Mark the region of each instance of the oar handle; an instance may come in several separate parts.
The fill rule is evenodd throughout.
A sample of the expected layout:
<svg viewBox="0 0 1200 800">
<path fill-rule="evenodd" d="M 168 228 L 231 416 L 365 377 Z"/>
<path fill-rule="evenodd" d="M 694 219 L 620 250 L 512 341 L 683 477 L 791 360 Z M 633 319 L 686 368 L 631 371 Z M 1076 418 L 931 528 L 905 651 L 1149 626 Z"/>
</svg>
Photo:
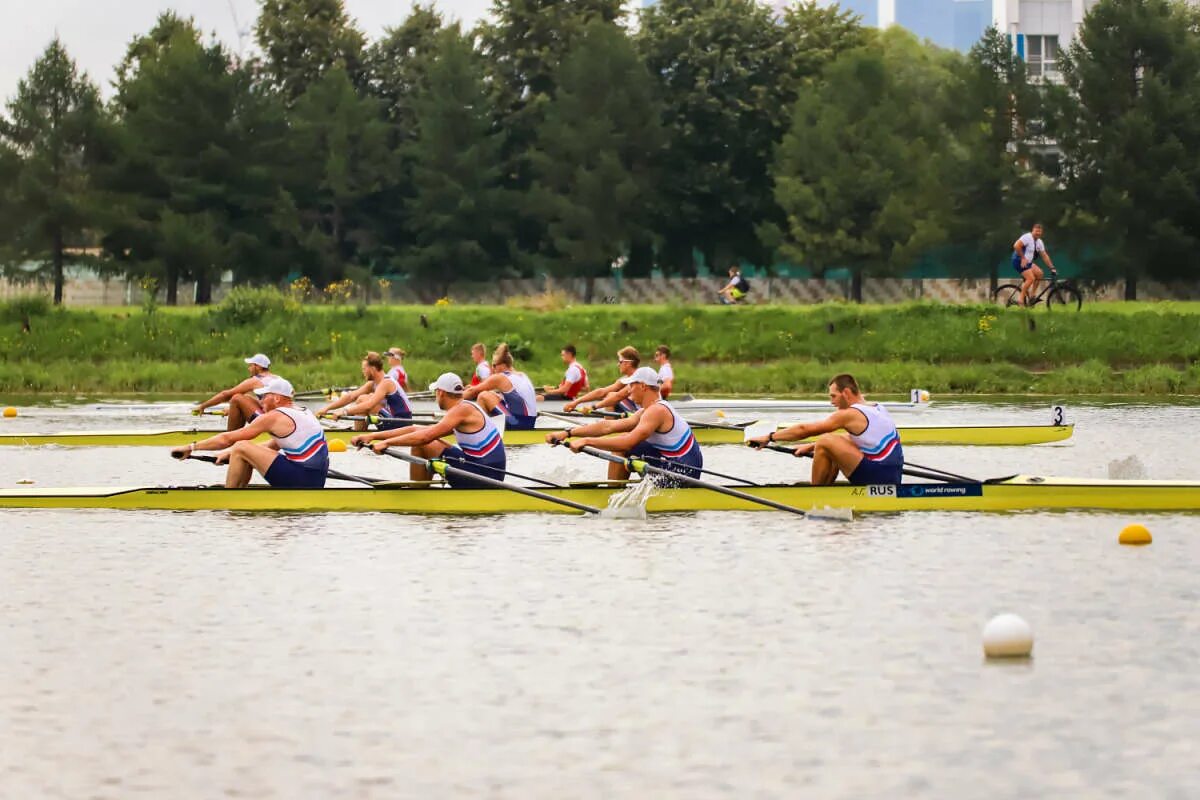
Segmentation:
<svg viewBox="0 0 1200 800">
<path fill-rule="evenodd" d="M 945 482 L 980 483 L 976 479 L 947 472 L 936 468 L 924 466 L 910 462 L 905 462 L 906 466 L 902 467 L 902 474 L 910 476 Z M 774 444 L 760 446 L 748 441 L 749 445 L 758 448 L 771 450 L 796 456 L 796 449 Z M 801 453 L 801 457 L 812 458 L 812 451 Z"/>
</svg>

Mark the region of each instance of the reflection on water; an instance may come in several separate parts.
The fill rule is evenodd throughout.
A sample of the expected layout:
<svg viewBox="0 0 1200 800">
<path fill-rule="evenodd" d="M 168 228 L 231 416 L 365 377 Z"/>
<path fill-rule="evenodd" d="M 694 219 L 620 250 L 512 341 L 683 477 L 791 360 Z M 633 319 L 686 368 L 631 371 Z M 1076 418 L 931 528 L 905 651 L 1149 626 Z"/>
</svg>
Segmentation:
<svg viewBox="0 0 1200 800">
<path fill-rule="evenodd" d="M 684 797 L 1200 797 L 1200 701 L 1195 666 L 1200 660 L 1200 515 L 1140 515 L 1156 536 L 1150 548 L 1119 548 L 1116 532 L 1135 517 L 1116 514 L 894 514 L 818 523 L 771 513 L 695 513 L 623 521 L 528 514 L 499 517 L 14 511 L 0 518 L 0 797 Z M 913 449 L 912 458 L 969 474 L 1027 471 L 1101 476 L 1116 456 L 1139 454 L 1151 477 L 1200 477 L 1193 452 L 1179 449 L 1178 433 L 1194 409 L 1080 409 L 1080 433 L 1069 447 Z M 0 450 L 0 486 L 30 475 L 41 485 L 214 482 L 221 471 L 145 449 L 14 449 Z M 985 663 L 978 638 L 984 621 L 1003 610 L 1024 615 L 1035 631 L 1034 659 L 1014 664 Z M 561 451 L 517 451 L 515 470 L 596 478 L 605 468 Z M 738 448 L 711 449 L 713 468 L 764 479 L 798 466 Z M 390 460 L 342 453 L 335 466 L 389 474 Z M 978 415 L 1012 415 L 1012 409 L 982 408 Z"/>
</svg>

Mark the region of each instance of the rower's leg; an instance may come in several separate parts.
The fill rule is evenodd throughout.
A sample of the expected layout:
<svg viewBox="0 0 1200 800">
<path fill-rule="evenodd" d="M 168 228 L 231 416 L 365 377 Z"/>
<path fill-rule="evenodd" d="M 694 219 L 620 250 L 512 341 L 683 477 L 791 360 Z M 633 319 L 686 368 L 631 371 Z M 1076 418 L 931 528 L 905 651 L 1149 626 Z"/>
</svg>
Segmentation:
<svg viewBox="0 0 1200 800">
<path fill-rule="evenodd" d="M 411 449 L 412 455 L 425 459 L 434 459 L 440 457 L 446 448 L 446 444 L 439 439 L 424 445 L 414 445 Z M 410 481 L 432 481 L 432 472 L 422 464 L 410 464 Z"/>
<path fill-rule="evenodd" d="M 836 481 L 839 471 L 848 478 L 853 473 L 863 458 L 862 452 L 848 437 L 838 434 L 829 433 L 817 438 L 813 454 L 812 481 L 813 485 L 830 485 Z"/>
<path fill-rule="evenodd" d="M 249 484 L 254 470 L 265 476 L 271 465 L 279 454 L 278 450 L 243 440 L 235 443 L 231 449 L 229 464 L 226 477 L 226 488 L 243 488 Z"/>
<path fill-rule="evenodd" d="M 229 402 L 227 416 L 227 430 L 236 430 L 242 428 L 254 414 L 261 411 L 261 407 L 257 399 L 247 394 L 233 396 Z"/>
<path fill-rule="evenodd" d="M 623 463 L 609 462 L 608 469 L 608 480 L 613 481 L 624 481 L 629 479 L 629 471 Z M 614 453 L 617 455 L 625 455 L 620 453 Z"/>
</svg>

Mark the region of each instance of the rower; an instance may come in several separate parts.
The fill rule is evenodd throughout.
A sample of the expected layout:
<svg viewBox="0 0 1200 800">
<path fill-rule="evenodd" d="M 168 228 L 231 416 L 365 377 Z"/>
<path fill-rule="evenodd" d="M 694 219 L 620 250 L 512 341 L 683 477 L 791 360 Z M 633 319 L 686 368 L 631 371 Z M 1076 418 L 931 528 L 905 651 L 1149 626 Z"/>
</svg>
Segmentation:
<svg viewBox="0 0 1200 800">
<path fill-rule="evenodd" d="M 564 377 L 561 383 L 556 386 L 547 385 L 543 387 L 544 393 L 537 398 L 539 402 L 550 400 L 572 400 L 582 391 L 588 389 L 588 379 L 586 369 L 576 360 L 577 352 L 574 344 L 567 344 L 562 349 L 560 354 L 563 362 L 566 366 Z"/>
<path fill-rule="evenodd" d="M 279 377 L 270 372 L 271 360 L 264 354 L 258 353 L 244 359 L 248 371 L 249 377 L 232 387 L 217 393 L 193 409 L 192 413 L 198 415 L 208 408 L 223 403 L 228 403 L 227 418 L 227 430 L 232 431 L 240 428 L 257 417 L 262 413 L 262 405 L 255 393 L 259 393 L 266 381 Z"/>
<path fill-rule="evenodd" d="M 673 367 L 670 362 L 671 352 L 667 345 L 661 344 L 655 349 L 654 360 L 659 366 L 658 373 L 660 385 L 660 398 L 667 400 L 673 389 L 674 377 Z"/>
<path fill-rule="evenodd" d="M 829 485 L 834 483 L 840 473 L 855 485 L 897 484 L 901 482 L 904 457 L 899 435 L 893 420 L 882 405 L 866 402 L 854 377 L 848 374 L 839 374 L 833 378 L 828 387 L 831 403 L 838 409 L 825 419 L 815 423 L 801 423 L 749 440 L 751 446 L 761 447 L 773 442 L 802 440 L 814 436 L 820 437 L 813 443 L 801 444 L 795 450 L 796 456 L 813 455 L 812 480 L 813 485 Z M 849 436 L 839 435 L 838 430 L 844 430 Z"/>
<path fill-rule="evenodd" d="M 475 364 L 474 371 L 470 382 L 471 386 L 477 386 L 483 381 L 491 376 L 492 371 L 487 359 L 485 345 L 482 343 L 475 343 L 471 349 L 471 357 Z"/>
<path fill-rule="evenodd" d="M 637 405 L 630 396 L 630 387 L 624 383 L 623 378 L 630 376 L 640 367 L 640 354 L 633 346 L 627 346 L 618 351 L 617 356 L 619 374 L 618 379 L 611 384 L 591 391 L 563 405 L 564 412 L 572 412 L 582 403 L 599 400 L 598 408 L 615 408 L 626 413 L 637 412 Z"/>
<path fill-rule="evenodd" d="M 291 384 L 282 378 L 272 377 L 262 386 L 262 413 L 245 427 L 219 434 L 204 440 L 172 449 L 172 456 L 184 458 L 199 450 L 218 451 L 216 464 L 229 463 L 226 476 L 225 488 L 245 488 L 256 470 L 273 488 L 324 488 L 329 464 L 328 450 L 323 430 L 317 419 L 309 412 L 293 405 L 294 390 Z M 272 440 L 263 446 L 252 440 L 267 433 Z"/>
<path fill-rule="evenodd" d="M 458 375 L 444 372 L 429 388 L 439 409 L 446 413 L 437 423 L 353 436 L 351 443 L 356 446 L 369 444 L 375 452 L 381 453 L 389 447 L 410 446 L 413 455 L 428 460 L 442 458 L 452 466 L 489 478 L 502 479 L 506 464 L 506 455 L 501 432 L 482 405 L 464 399 L 464 387 Z M 433 478 L 425 465 L 413 464 L 410 468 L 410 480 L 427 481 Z M 462 476 L 448 474 L 445 478 L 453 488 L 469 488 L 480 484 Z M 452 434 L 455 438 L 456 445 L 450 445 L 440 439 Z"/>
<path fill-rule="evenodd" d="M 392 347 L 387 350 L 386 354 L 389 365 L 387 376 L 396 382 L 400 389 L 407 393 L 408 391 L 408 377 L 402 363 L 406 353 L 402 348 L 396 347 Z"/>
<path fill-rule="evenodd" d="M 588 446 L 642 459 L 654 466 L 699 479 L 703 461 L 701 449 L 688 423 L 665 401 L 661 399 L 658 375 L 651 367 L 642 367 L 620 380 L 630 388 L 632 398 L 641 408 L 628 418 L 601 421 L 547 434 L 546 441 L 551 444 L 565 441 L 575 453 Z M 609 480 L 623 480 L 628 478 L 628 469 L 621 463 L 610 463 L 608 473 Z"/>
<path fill-rule="evenodd" d="M 506 419 L 506 427 L 513 430 L 531 430 L 535 427 L 537 415 L 537 401 L 534 386 L 526 374 L 514 370 L 514 361 L 507 343 L 501 343 L 494 352 L 492 359 L 492 374 L 480 383 L 466 389 L 463 396 L 467 400 L 479 400 L 492 415 L 503 414 Z"/>
<path fill-rule="evenodd" d="M 383 361 L 381 355 L 373 351 L 367 353 L 360 365 L 365 381 L 360 387 L 344 394 L 338 399 L 330 402 L 316 412 L 318 418 L 329 416 L 336 420 L 349 415 L 379 415 L 378 427 L 382 430 L 396 428 L 412 418 L 412 410 L 406 393 L 396 380 L 383 370 Z M 355 420 L 355 430 L 366 430 L 366 420 Z"/>
</svg>

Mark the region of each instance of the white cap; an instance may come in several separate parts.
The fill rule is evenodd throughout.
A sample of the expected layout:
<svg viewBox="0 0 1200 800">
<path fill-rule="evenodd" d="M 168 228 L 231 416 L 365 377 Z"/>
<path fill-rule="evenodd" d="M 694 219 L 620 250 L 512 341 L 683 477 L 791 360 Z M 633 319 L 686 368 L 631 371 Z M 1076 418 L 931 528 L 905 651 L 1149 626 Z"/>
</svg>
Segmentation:
<svg viewBox="0 0 1200 800">
<path fill-rule="evenodd" d="M 265 354 L 259 353 L 245 359 L 243 363 L 256 365 L 264 369 L 269 369 L 271 361 Z"/>
<path fill-rule="evenodd" d="M 262 387 L 256 390 L 256 395 L 277 394 L 289 398 L 293 398 L 294 394 L 294 390 L 292 384 L 283 378 L 275 377 L 266 381 Z"/>
<path fill-rule="evenodd" d="M 447 372 L 440 375 L 436 381 L 428 386 L 431 393 L 439 390 L 450 394 L 459 395 L 463 394 L 464 386 L 460 377 L 454 373 Z"/>
<path fill-rule="evenodd" d="M 624 384 L 641 383 L 651 387 L 658 387 L 660 384 L 658 373 L 653 369 L 649 367 L 639 367 L 634 373 L 626 377 L 621 378 L 620 382 Z"/>
</svg>

